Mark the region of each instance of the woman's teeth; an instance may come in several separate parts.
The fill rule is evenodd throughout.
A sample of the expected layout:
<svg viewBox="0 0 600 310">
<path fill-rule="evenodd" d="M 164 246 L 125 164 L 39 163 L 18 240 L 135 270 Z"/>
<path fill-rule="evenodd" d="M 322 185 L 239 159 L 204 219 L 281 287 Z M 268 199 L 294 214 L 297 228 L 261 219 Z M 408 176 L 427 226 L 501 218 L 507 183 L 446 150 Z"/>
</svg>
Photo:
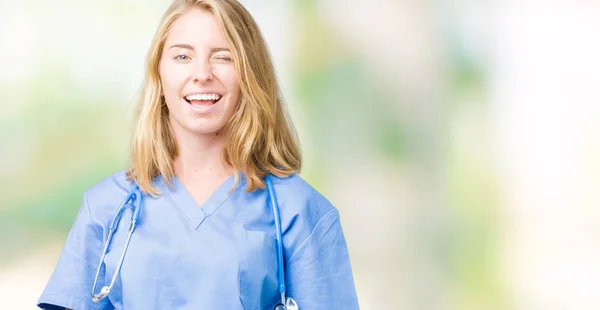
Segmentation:
<svg viewBox="0 0 600 310">
<path fill-rule="evenodd" d="M 185 99 L 191 102 L 191 101 L 195 101 L 210 100 L 217 101 L 222 97 L 218 94 L 195 94 L 187 96 L 186 95 Z"/>
</svg>

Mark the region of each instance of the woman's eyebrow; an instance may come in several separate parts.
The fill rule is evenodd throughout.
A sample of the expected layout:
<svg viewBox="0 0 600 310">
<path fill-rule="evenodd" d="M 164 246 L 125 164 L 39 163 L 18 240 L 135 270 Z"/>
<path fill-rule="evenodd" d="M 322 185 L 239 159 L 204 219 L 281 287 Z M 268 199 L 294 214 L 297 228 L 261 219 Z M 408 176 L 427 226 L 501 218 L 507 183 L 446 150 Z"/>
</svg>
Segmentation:
<svg viewBox="0 0 600 310">
<path fill-rule="evenodd" d="M 227 48 L 212 48 L 210 49 L 211 53 L 214 53 L 224 51 L 229 52 L 231 51 Z"/>
<path fill-rule="evenodd" d="M 170 46 L 169 49 L 176 48 L 183 48 L 188 49 L 192 51 L 195 51 L 195 48 L 192 46 L 188 44 L 174 44 Z M 215 48 L 211 48 L 210 51 L 212 53 L 220 52 L 223 51 L 230 52 L 230 49 L 221 47 L 217 47 Z"/>
<path fill-rule="evenodd" d="M 193 51 L 195 50 L 194 47 L 188 44 L 174 44 L 170 46 L 169 49 L 176 48 L 183 48 L 188 49 Z"/>
</svg>

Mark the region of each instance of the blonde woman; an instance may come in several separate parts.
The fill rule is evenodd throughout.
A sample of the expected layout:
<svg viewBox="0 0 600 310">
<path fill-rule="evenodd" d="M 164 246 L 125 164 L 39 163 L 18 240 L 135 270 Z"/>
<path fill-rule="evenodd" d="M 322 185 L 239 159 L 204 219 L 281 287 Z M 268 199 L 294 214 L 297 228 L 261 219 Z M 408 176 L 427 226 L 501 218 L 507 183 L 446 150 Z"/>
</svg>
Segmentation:
<svg viewBox="0 0 600 310">
<path fill-rule="evenodd" d="M 83 202 L 53 274 L 37 305 L 44 309 L 314 309 L 358 309 L 358 305 L 347 247 L 337 209 L 325 198 L 297 175 L 301 167 L 301 156 L 295 134 L 281 97 L 265 42 L 254 20 L 242 5 L 234 0 L 177 0 L 167 9 L 147 55 L 147 71 L 139 102 L 137 121 L 132 138 L 132 165 L 127 171 L 117 172 L 85 192 Z"/>
</svg>

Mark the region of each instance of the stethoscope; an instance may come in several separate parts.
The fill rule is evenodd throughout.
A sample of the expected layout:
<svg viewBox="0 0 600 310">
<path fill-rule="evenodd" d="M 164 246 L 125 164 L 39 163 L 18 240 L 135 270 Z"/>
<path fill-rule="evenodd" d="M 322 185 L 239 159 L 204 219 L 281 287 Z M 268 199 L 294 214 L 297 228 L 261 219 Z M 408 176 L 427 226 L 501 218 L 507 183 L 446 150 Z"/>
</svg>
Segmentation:
<svg viewBox="0 0 600 310">
<path fill-rule="evenodd" d="M 107 239 L 105 242 L 92 287 L 91 295 L 93 302 L 98 302 L 108 296 L 111 291 L 122 266 L 123 261 L 130 242 L 131 237 L 136 225 L 142 205 L 142 193 L 136 184 L 121 204 L 116 213 L 109 228 Z M 131 223 L 128 232 L 117 266 L 116 270 L 109 285 L 102 287 L 100 293 L 95 294 L 98 277 L 114 232 L 119 224 L 122 215 L 125 210 L 131 208 L 132 210 Z M 282 232 L 278 205 L 274 189 L 269 174 L 265 179 L 270 202 L 272 207 L 275 224 L 278 256 L 277 257 L 279 290 L 281 299 L 274 307 L 274 310 L 298 310 L 299 308 L 295 300 L 290 297 L 286 297 L 285 274 L 284 266 Z"/>
</svg>

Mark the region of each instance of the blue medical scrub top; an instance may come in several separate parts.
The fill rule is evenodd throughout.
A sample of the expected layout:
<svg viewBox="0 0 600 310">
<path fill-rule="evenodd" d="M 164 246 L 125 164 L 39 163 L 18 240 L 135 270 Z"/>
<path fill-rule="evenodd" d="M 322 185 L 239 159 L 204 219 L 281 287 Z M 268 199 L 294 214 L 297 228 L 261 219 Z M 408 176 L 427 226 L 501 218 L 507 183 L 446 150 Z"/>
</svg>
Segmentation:
<svg viewBox="0 0 600 310">
<path fill-rule="evenodd" d="M 162 193 L 157 198 L 144 194 L 142 210 L 120 273 L 109 296 L 97 304 L 92 301 L 90 295 L 93 281 L 108 229 L 115 213 L 133 185 L 121 170 L 85 192 L 82 205 L 64 246 L 57 265 L 38 303 L 43 309 L 167 309 L 272 309 L 280 298 L 278 287 L 276 233 L 273 214 L 266 189 L 246 192 L 247 183 L 243 173 L 233 193 L 234 176 L 223 183 L 202 206 L 198 205 L 176 176 L 170 188 L 159 176 L 154 183 Z M 359 309 L 347 247 L 340 222 L 338 210 L 324 197 L 297 175 L 286 178 L 272 177 L 273 184 L 280 210 L 286 268 L 285 272 L 288 295 L 296 300 L 300 309 Z M 96 293 L 105 285 L 110 285 L 129 228 L 131 210 L 123 213 L 122 221 L 115 233 L 100 273 Z"/>
</svg>

